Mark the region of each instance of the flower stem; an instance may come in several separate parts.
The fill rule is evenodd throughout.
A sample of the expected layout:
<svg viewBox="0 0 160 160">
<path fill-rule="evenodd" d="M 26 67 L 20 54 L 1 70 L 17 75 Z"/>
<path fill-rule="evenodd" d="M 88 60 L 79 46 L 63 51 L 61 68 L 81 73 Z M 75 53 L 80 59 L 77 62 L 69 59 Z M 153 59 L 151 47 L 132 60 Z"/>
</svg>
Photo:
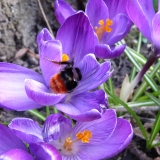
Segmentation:
<svg viewBox="0 0 160 160">
<path fill-rule="evenodd" d="M 139 88 L 138 86 L 138 88 L 134 94 L 133 99 L 132 97 L 132 101 L 136 101 L 138 97 L 142 95 L 146 89 L 148 85 L 146 81 L 144 81 L 140 86 Z M 158 61 L 158 62 L 155 66 L 150 75 L 150 76 L 152 79 L 160 68 L 160 61 Z"/>
<path fill-rule="evenodd" d="M 50 107 L 48 106 L 46 106 L 46 116 L 48 117 L 50 114 Z"/>
<path fill-rule="evenodd" d="M 125 97 L 124 101 L 126 102 L 129 96 L 132 91 L 140 81 L 143 77 L 144 75 L 152 65 L 158 58 L 157 59 L 157 54 L 152 54 L 146 63 L 141 70 L 133 80 L 130 84 L 130 86 L 126 89 L 125 94 L 127 94 L 123 97 Z"/>
</svg>

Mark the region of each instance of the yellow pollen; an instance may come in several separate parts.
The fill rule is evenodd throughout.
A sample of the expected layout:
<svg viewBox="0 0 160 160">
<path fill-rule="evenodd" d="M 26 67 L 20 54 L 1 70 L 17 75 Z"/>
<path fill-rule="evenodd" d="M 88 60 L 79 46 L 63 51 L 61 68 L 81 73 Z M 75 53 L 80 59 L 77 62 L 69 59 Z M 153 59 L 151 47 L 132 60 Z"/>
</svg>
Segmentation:
<svg viewBox="0 0 160 160">
<path fill-rule="evenodd" d="M 97 23 L 100 25 L 104 25 L 104 20 L 101 20 Z"/>
<path fill-rule="evenodd" d="M 109 19 L 106 19 L 106 23 L 104 23 L 104 20 L 101 20 L 97 23 L 101 26 L 97 27 L 96 25 L 95 30 L 95 31 L 97 35 L 99 40 L 100 40 L 105 32 L 109 32 L 108 33 L 112 31 L 112 29 L 113 28 L 109 27 L 113 25 L 113 21 Z"/>
<path fill-rule="evenodd" d="M 69 137 L 65 139 L 65 142 L 63 146 L 65 150 L 66 149 L 68 151 L 69 151 L 73 148 L 71 148 L 72 146 L 72 142 L 70 138 L 71 137 Z"/>
<path fill-rule="evenodd" d="M 76 134 L 77 139 L 82 141 L 82 143 L 89 143 L 90 139 L 91 137 L 92 139 L 92 132 L 88 130 L 84 130 L 84 132 L 80 132 Z"/>
<path fill-rule="evenodd" d="M 67 61 L 69 60 L 69 56 L 66 54 L 62 54 L 62 62 Z"/>
</svg>

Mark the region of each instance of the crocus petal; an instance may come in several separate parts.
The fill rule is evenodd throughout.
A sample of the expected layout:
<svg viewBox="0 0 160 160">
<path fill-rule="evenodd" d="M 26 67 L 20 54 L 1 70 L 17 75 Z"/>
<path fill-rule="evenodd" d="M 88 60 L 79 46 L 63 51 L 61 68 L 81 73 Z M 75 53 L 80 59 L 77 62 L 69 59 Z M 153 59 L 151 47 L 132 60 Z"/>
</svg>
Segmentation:
<svg viewBox="0 0 160 160">
<path fill-rule="evenodd" d="M 124 0 L 103 0 L 109 9 L 109 18 L 112 19 L 118 14 L 120 13 L 127 14 L 126 11 L 126 7 L 125 9 L 126 3 L 128 1 Z"/>
<path fill-rule="evenodd" d="M 25 91 L 24 80 L 27 78 L 35 79 L 36 80 L 43 83 L 44 81 L 42 76 L 35 72 L 29 69 L 25 68 L 24 67 L 9 63 L 5 63 L 1 62 L 0 65 L 0 81 L 1 79 L 0 86 L 0 106 L 6 108 L 22 111 L 23 110 L 27 110 L 41 107 L 42 106 L 38 104 L 33 101 L 34 100 L 29 99 Z"/>
<path fill-rule="evenodd" d="M 43 138 L 45 142 L 48 142 L 52 140 L 52 141 L 57 139 L 60 138 L 61 132 L 60 132 L 62 125 L 64 125 L 69 124 L 71 127 L 71 122 L 70 120 L 65 118 L 60 114 L 53 114 L 55 115 L 51 115 L 46 118 L 44 125 L 43 132 L 42 131 Z"/>
<path fill-rule="evenodd" d="M 110 72 L 110 69 L 111 65 L 109 61 L 101 64 L 98 63 L 94 55 L 93 54 L 89 54 L 85 56 L 77 67 L 80 69 L 82 75 L 82 79 L 79 83 L 77 87 L 74 89 L 74 93 L 78 93 L 83 92 L 87 90 L 91 90 L 94 89 L 100 85 L 104 82 L 111 76 L 112 72 Z"/>
<path fill-rule="evenodd" d="M 47 29 L 43 29 L 39 34 L 37 38 L 38 45 L 39 49 L 40 59 L 40 67 L 42 71 L 42 74 L 45 80 L 47 87 L 51 86 L 50 85 L 50 78 L 60 71 L 61 66 L 59 64 L 55 64 L 52 60 L 57 62 L 61 61 L 62 51 L 62 46 L 60 42 L 56 40 L 49 40 L 52 38 L 48 30 Z"/>
<path fill-rule="evenodd" d="M 160 48 L 160 11 L 158 12 L 157 12 L 153 18 L 152 23 L 152 37 L 153 43 L 156 48 Z"/>
<path fill-rule="evenodd" d="M 102 116 L 100 119 L 92 121 L 93 122 L 77 122 L 73 130 L 71 135 L 71 139 L 73 139 L 72 136 L 75 138 L 76 138 L 75 135 L 80 132 L 84 132 L 82 131 L 87 130 L 91 131 L 92 135 L 92 138 L 91 138 L 89 143 L 84 145 L 86 145 L 99 144 L 105 141 L 103 140 L 106 139 L 111 135 L 115 128 L 117 123 L 117 118 L 115 110 L 112 109 L 108 109 Z"/>
<path fill-rule="evenodd" d="M 89 0 L 86 6 L 86 13 L 89 18 L 91 25 L 92 23 L 93 28 L 97 26 L 98 28 L 98 23 L 100 20 L 104 20 L 105 21 L 108 17 L 109 19 L 108 8 L 104 2 L 103 0 Z"/>
<path fill-rule="evenodd" d="M 105 44 L 98 44 L 100 45 L 96 45 L 95 50 L 95 56 L 102 59 L 112 59 L 117 57 L 120 56 L 123 52 L 126 46 L 125 45 L 121 45 L 115 46 L 111 48 L 109 45 Z"/>
<path fill-rule="evenodd" d="M 95 41 L 94 32 L 91 26 L 87 16 L 82 12 L 79 12 L 72 16 L 71 16 L 68 18 L 66 20 L 60 28 L 59 28 L 56 39 L 61 41 L 63 49 L 63 53 L 68 54 L 70 58 L 70 62 L 71 61 L 74 59 L 74 64 L 78 64 L 85 55 L 89 53 L 94 53 L 94 51 L 95 45 L 94 47 Z"/>
<path fill-rule="evenodd" d="M 78 154 L 86 154 L 91 159 L 98 159 L 109 158 L 114 156 L 123 150 L 129 144 L 131 140 L 133 135 L 133 131 L 130 123 L 127 121 L 123 119 L 119 119 L 118 117 L 117 121 L 117 125 L 113 133 L 108 139 L 104 139 L 104 143 L 102 143 L 98 145 L 91 144 L 85 145 L 84 144 L 82 149 L 80 150 L 83 152 Z"/>
<path fill-rule="evenodd" d="M 30 79 L 26 79 L 25 82 L 25 86 L 26 92 L 29 98 L 42 105 L 54 105 L 54 104 L 59 102 L 65 95 L 66 94 L 57 94 L 51 93 L 51 91 L 43 84 L 36 81 Z"/>
<path fill-rule="evenodd" d="M 51 34 L 48 30 L 48 29 L 45 28 L 43 29 L 38 33 L 37 38 L 38 47 L 39 51 L 41 51 L 41 49 L 45 48 L 44 47 L 44 45 L 47 41 L 51 41 L 54 40 L 53 36 Z M 41 52 L 40 52 L 39 53 L 41 57 Z"/>
<path fill-rule="evenodd" d="M 128 146 L 132 139 L 133 135 L 133 130 L 131 125 L 127 120 L 120 118 L 118 118 L 117 121 L 117 125 L 113 133 L 109 138 L 109 139 L 106 140 L 103 146 L 104 148 L 105 146 L 106 152 L 104 153 L 111 153 L 109 154 L 104 156 L 107 158 L 113 157 L 114 156 L 120 152 Z"/>
<path fill-rule="evenodd" d="M 26 150 L 27 152 L 27 150 L 23 142 L 17 137 L 13 133 L 10 129 L 5 126 L 1 124 L 0 125 L 0 137 L 1 135 L 0 142 L 0 155 L 3 154 L 3 153 L 16 148 L 19 149 Z"/>
<path fill-rule="evenodd" d="M 14 149 L 9 151 L 8 151 L 4 153 L 1 155 L 0 156 L 0 160 L 34 160 L 33 156 L 27 152 L 23 150 L 19 149 Z"/>
<path fill-rule="evenodd" d="M 126 36 L 130 29 L 132 24 L 131 22 L 126 15 L 122 14 L 118 14 L 117 16 L 116 14 L 116 18 L 115 16 L 113 20 L 113 25 L 111 26 L 112 30 L 110 33 L 105 32 L 107 33 L 105 33 L 100 41 L 100 43 L 104 43 L 105 44 L 107 43 L 109 45 L 113 45 L 117 42 L 122 39 Z"/>
<path fill-rule="evenodd" d="M 153 17 L 155 13 L 152 2 L 152 0 L 128 0 L 127 3 L 126 8 L 128 15 L 133 22 L 139 29 L 142 33 L 148 40 L 152 42 L 151 35 L 151 22 Z"/>
<path fill-rule="evenodd" d="M 25 142 L 27 143 L 31 143 L 42 142 L 43 140 L 43 138 L 41 134 L 42 134 L 42 129 L 37 122 L 33 121 L 32 119 L 26 118 L 17 118 L 13 119 L 9 125 L 10 129 L 12 129 L 13 133 L 19 138 Z"/>
<path fill-rule="evenodd" d="M 54 4 L 55 12 L 56 17 L 60 24 L 62 25 L 67 18 L 77 12 L 67 3 L 63 0 L 56 0 Z"/>
<path fill-rule="evenodd" d="M 56 108 L 60 110 L 68 115 L 72 118 L 76 120 L 83 121 L 91 121 L 97 119 L 101 117 L 100 108 L 100 102 L 104 103 L 105 96 L 103 91 L 101 90 L 97 90 L 99 91 L 91 92 L 87 92 L 75 95 L 76 96 L 69 95 L 66 98 L 67 101 L 65 102 L 55 104 Z M 73 97 L 70 97 L 71 96 Z"/>
<path fill-rule="evenodd" d="M 38 142 L 40 143 L 33 143 L 29 145 L 31 153 L 37 158 L 34 160 L 62 160 L 62 158 L 59 152 L 57 152 L 59 151 L 55 149 L 53 145 L 42 142 Z"/>
</svg>

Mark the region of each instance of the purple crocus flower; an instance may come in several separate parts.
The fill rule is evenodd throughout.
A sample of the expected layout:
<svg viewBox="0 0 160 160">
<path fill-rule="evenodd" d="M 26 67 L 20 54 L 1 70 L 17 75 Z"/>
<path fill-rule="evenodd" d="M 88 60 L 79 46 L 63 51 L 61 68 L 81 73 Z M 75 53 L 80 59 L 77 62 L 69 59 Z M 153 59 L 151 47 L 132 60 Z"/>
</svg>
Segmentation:
<svg viewBox="0 0 160 160">
<path fill-rule="evenodd" d="M 39 34 L 37 38 L 39 48 L 40 60 L 40 65 L 42 72 L 42 76 L 34 72 L 23 67 L 18 66 L 14 64 L 4 63 L 0 63 L 0 77 L 1 81 L 0 86 L 0 106 L 12 109 L 18 110 L 22 110 L 33 109 L 45 105 L 54 105 L 60 110 L 74 119 L 84 121 L 90 121 L 101 117 L 101 109 L 100 104 L 105 104 L 105 95 L 104 91 L 100 90 L 95 91 L 91 91 L 107 80 L 111 76 L 110 67 L 110 62 L 105 62 L 101 64 L 98 63 L 93 53 L 95 48 L 95 44 L 94 33 L 92 28 L 87 17 L 83 12 L 79 12 L 66 20 L 59 30 L 57 34 L 56 41 L 52 36 L 47 29 L 43 29 Z M 69 59 L 68 62 L 73 63 L 73 68 L 78 68 L 81 73 L 82 78 L 74 89 L 71 93 L 56 93 L 51 87 L 51 78 L 56 75 L 63 70 L 63 65 L 56 64 L 51 60 L 58 62 L 62 61 L 62 56 L 67 54 Z"/>
<path fill-rule="evenodd" d="M 131 22 L 128 18 L 125 10 L 126 0 L 89 0 L 86 6 L 86 10 L 85 12 L 89 18 L 91 24 L 94 29 L 97 41 L 97 44 L 95 50 L 95 55 L 99 58 L 114 58 L 118 56 L 124 51 L 126 45 L 114 46 L 115 43 L 124 38 L 129 31 L 131 26 Z M 57 18 L 61 25 L 62 24 L 63 24 L 66 19 L 70 16 L 76 13 L 76 11 L 67 3 L 63 0 L 56 0 L 54 5 L 55 9 L 55 13 Z"/>
<path fill-rule="evenodd" d="M 64 160 L 71 159 L 69 160 L 78 159 L 96 159 L 109 158 L 117 154 L 127 147 L 131 140 L 133 135 L 133 131 L 131 125 L 128 121 L 121 118 L 116 118 L 116 112 L 112 109 L 107 109 L 104 113 L 100 119 L 89 122 L 77 122 L 72 129 L 72 124 L 70 120 L 65 118 L 61 114 L 50 115 L 46 120 L 43 127 L 41 129 L 38 124 L 32 120 L 27 118 L 16 118 L 11 122 L 9 126 L 12 130 L 17 136 L 28 144 L 33 143 L 31 144 L 43 142 L 47 144 L 50 144 L 57 148 L 61 154 Z M 50 151 L 45 151 L 48 152 Z"/>
<path fill-rule="evenodd" d="M 157 60 L 160 56 L 160 16 L 160 12 L 159 10 L 156 14 L 153 7 L 152 0 L 127 0 L 127 2 L 126 9 L 130 18 L 135 24 L 146 38 L 153 44 L 154 53 L 152 54 L 151 55 L 141 70 L 126 89 L 125 90 L 122 96 L 123 101 L 127 101 L 128 98 L 130 94 L 135 87 L 140 81 L 144 75 L 152 65 L 153 63 L 157 61 Z M 140 96 L 141 92 L 140 92 L 136 94 L 137 97 Z M 160 5 L 160 0 L 159 2 L 159 7 Z M 160 6 L 159 9 L 160 11 Z"/>
<path fill-rule="evenodd" d="M 127 3 L 126 7 L 128 14 L 130 18 L 135 24 L 146 38 L 152 43 L 155 50 L 155 54 L 159 57 L 160 57 L 160 20 L 160 7 L 158 8 L 158 12 L 156 13 L 155 13 L 152 0 L 128 0 Z M 159 6 L 160 6 L 160 0 L 159 2 Z"/>
<path fill-rule="evenodd" d="M 51 159 L 60 160 L 61 158 L 61 157 L 59 153 L 56 148 L 52 146 L 54 145 L 47 144 L 43 142 L 31 145 L 30 144 L 30 149 L 31 153 L 35 156 L 33 157 L 29 152 L 28 154 L 28 150 L 23 142 L 15 135 L 13 135 L 15 134 L 11 131 L 12 130 L 1 124 L 0 125 L 0 160 L 34 160 L 35 158 L 39 160 L 53 160 Z M 46 150 L 49 148 L 52 153 L 52 154 L 48 152 L 46 154 Z M 41 153 L 38 152 L 41 151 Z"/>
</svg>

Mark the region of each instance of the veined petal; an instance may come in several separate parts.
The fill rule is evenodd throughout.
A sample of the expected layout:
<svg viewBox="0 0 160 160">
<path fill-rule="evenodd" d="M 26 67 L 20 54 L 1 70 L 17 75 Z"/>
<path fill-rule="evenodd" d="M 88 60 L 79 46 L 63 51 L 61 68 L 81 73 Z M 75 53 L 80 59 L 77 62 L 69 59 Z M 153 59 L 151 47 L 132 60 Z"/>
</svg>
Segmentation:
<svg viewBox="0 0 160 160">
<path fill-rule="evenodd" d="M 53 115 L 48 116 L 45 121 L 43 131 L 42 133 L 44 141 L 47 142 L 55 140 L 60 138 L 61 134 L 61 127 L 67 125 L 68 123 L 71 127 L 71 122 L 70 120 L 65 118 L 60 114 L 53 114 L 55 115 L 51 114 Z"/>
<path fill-rule="evenodd" d="M 62 25 L 67 18 L 77 12 L 68 4 L 68 3 L 63 0 L 56 0 L 54 4 L 55 12 L 56 17 L 60 24 Z"/>
<path fill-rule="evenodd" d="M 1 155 L 0 156 L 0 160 L 34 160 L 33 156 L 27 152 L 23 150 L 19 149 L 13 149 L 11 150 L 10 150 L 6 152 Z"/>
<path fill-rule="evenodd" d="M 98 86 L 105 82 L 111 76 L 112 72 L 110 71 L 111 63 L 109 61 L 101 64 L 98 63 L 94 55 L 93 54 L 89 54 L 85 56 L 77 67 L 80 69 L 82 75 L 82 79 L 79 83 L 78 85 L 74 90 L 74 94 L 83 92 L 89 90 L 95 89 Z"/>
<path fill-rule="evenodd" d="M 86 13 L 89 18 L 91 25 L 92 23 L 92 25 L 94 29 L 97 25 L 98 28 L 98 24 L 100 20 L 104 20 L 104 21 L 108 18 L 109 18 L 108 8 L 104 2 L 103 0 L 89 0 L 86 6 Z"/>
<path fill-rule="evenodd" d="M 89 158 L 92 159 L 96 160 L 97 159 L 109 158 L 114 156 L 120 152 L 125 148 L 127 147 L 127 146 L 130 142 L 133 136 L 133 131 L 131 126 L 129 122 L 123 119 L 118 118 L 117 121 L 117 125 L 114 131 L 108 139 L 104 140 L 104 142 L 99 144 L 99 145 L 90 144 L 81 146 L 81 153 L 78 154 L 84 154 L 88 155 Z"/>
<path fill-rule="evenodd" d="M 32 109 L 41 107 L 41 105 L 34 102 L 33 100 L 29 99 L 25 91 L 25 86 L 24 82 L 26 78 L 34 79 L 35 80 L 39 82 L 44 83 L 43 77 L 39 74 L 29 69 L 25 68 L 24 67 L 9 63 L 5 63 L 1 62 L 0 65 L 0 81 L 1 79 L 0 86 L 0 106 L 6 108 L 12 109 L 20 111 Z"/>
<path fill-rule="evenodd" d="M 48 29 L 45 28 L 43 29 L 39 32 L 37 36 L 37 40 L 39 52 L 39 54 L 41 54 L 40 50 L 41 51 L 42 48 L 43 50 L 44 45 L 47 41 L 51 41 L 54 40 L 53 36 L 51 34 L 48 30 Z"/>
<path fill-rule="evenodd" d="M 63 53 L 68 54 L 70 58 L 70 60 L 71 62 L 74 58 L 74 63 L 75 65 L 79 63 L 84 56 L 89 53 L 94 53 L 95 45 L 95 40 L 93 28 L 91 26 L 87 16 L 82 12 L 80 12 L 73 15 L 66 19 L 66 20 L 60 28 L 59 28 L 56 39 L 61 41 L 63 49 Z"/>
<path fill-rule="evenodd" d="M 139 29 L 142 33 L 148 40 L 152 42 L 151 35 L 151 22 L 153 17 L 155 13 L 152 2 L 152 0 L 128 0 L 127 3 L 126 8 L 128 15 L 133 22 Z"/>
<path fill-rule="evenodd" d="M 9 125 L 9 127 L 17 137 L 21 139 L 23 141 L 27 143 L 31 143 L 42 142 L 43 140 L 42 133 L 42 129 L 37 122 L 33 121 L 32 119 L 26 118 L 16 118 L 14 119 L 13 119 Z"/>
<path fill-rule="evenodd" d="M 126 2 L 128 1 L 124 0 L 103 0 L 109 9 L 109 18 L 112 19 L 118 14 L 120 13 L 127 14 L 126 12 L 126 8 L 125 5 L 126 7 Z"/>
<path fill-rule="evenodd" d="M 113 20 L 113 25 L 111 26 L 112 30 L 110 33 L 105 33 L 100 41 L 100 43 L 102 43 L 107 44 L 111 46 L 115 44 L 117 42 L 124 38 L 128 33 L 130 30 L 132 24 L 128 17 L 126 15 L 122 14 L 119 14 L 115 16 Z"/>
<path fill-rule="evenodd" d="M 117 118 L 115 110 L 111 109 L 107 109 L 100 119 L 95 120 L 90 122 L 77 122 L 73 130 L 71 135 L 71 139 L 73 139 L 72 136 L 75 138 L 76 138 L 75 135 L 80 132 L 84 132 L 82 131 L 87 130 L 91 131 L 92 135 L 92 138 L 91 138 L 89 143 L 87 144 L 85 144 L 85 146 L 88 145 L 96 144 L 99 145 L 99 144 L 104 142 L 104 140 L 109 138 L 114 131 L 115 128 L 117 124 Z"/>
<path fill-rule="evenodd" d="M 131 125 L 127 120 L 120 118 L 118 118 L 117 121 L 117 125 L 113 133 L 110 137 L 110 138 L 105 141 L 103 145 L 103 147 L 107 148 L 105 153 L 111 153 L 109 154 L 104 157 L 108 158 L 112 157 L 120 152 L 128 146 L 132 139 L 133 135 L 133 130 Z"/>
<path fill-rule="evenodd" d="M 46 28 L 42 30 L 37 37 L 38 46 L 39 50 L 40 58 L 40 67 L 47 86 L 49 87 L 50 78 L 60 71 L 61 65 L 57 64 L 51 61 L 57 61 L 57 62 L 61 61 L 62 53 L 62 46 L 60 42 L 56 40 L 53 39 L 53 38 L 47 29 Z"/>
<path fill-rule="evenodd" d="M 156 48 L 160 48 L 160 11 L 158 12 L 157 12 L 153 18 L 152 23 L 152 37 L 153 43 Z"/>
<path fill-rule="evenodd" d="M 40 143 L 32 143 L 29 145 L 31 153 L 36 157 L 36 160 L 62 160 L 62 158 L 59 152 L 58 151 L 53 145 L 42 142 L 38 142 Z"/>
<path fill-rule="evenodd" d="M 100 65 L 98 61 L 97 62 L 96 58 L 94 54 L 87 54 L 80 62 L 77 66 L 74 67 L 78 67 L 80 70 L 82 75 L 82 79 L 79 83 L 84 80 L 91 76 L 93 74 L 98 71 L 99 68 L 100 70 Z"/>
<path fill-rule="evenodd" d="M 0 155 L 3 154 L 3 153 L 16 148 L 19 149 L 21 149 L 27 151 L 27 150 L 23 142 L 15 135 L 13 133 L 10 129 L 5 126 L 1 124 L 0 125 L 0 137 L 1 135 L 0 142 Z"/>
<path fill-rule="evenodd" d="M 59 102 L 61 99 L 65 97 L 65 94 L 57 94 L 53 93 L 43 84 L 36 81 L 30 79 L 26 79 L 25 82 L 25 86 L 26 92 L 29 98 L 42 105 L 54 105 L 54 104 Z"/>
<path fill-rule="evenodd" d="M 97 90 L 99 91 L 89 92 L 85 92 L 80 94 L 72 95 L 71 94 L 66 96 L 66 98 L 65 102 L 55 104 L 56 108 L 60 110 L 71 117 L 72 118 L 76 120 L 83 121 L 91 121 L 97 119 L 101 117 L 101 111 L 100 106 L 101 102 L 103 104 L 105 99 L 105 95 L 103 91 L 101 90 Z"/>
<path fill-rule="evenodd" d="M 117 57 L 121 55 L 123 52 L 126 46 L 127 45 L 120 45 L 112 47 L 108 46 L 110 45 L 104 44 L 98 44 L 100 45 L 96 45 L 95 50 L 95 56 L 102 59 L 112 59 Z"/>
</svg>

